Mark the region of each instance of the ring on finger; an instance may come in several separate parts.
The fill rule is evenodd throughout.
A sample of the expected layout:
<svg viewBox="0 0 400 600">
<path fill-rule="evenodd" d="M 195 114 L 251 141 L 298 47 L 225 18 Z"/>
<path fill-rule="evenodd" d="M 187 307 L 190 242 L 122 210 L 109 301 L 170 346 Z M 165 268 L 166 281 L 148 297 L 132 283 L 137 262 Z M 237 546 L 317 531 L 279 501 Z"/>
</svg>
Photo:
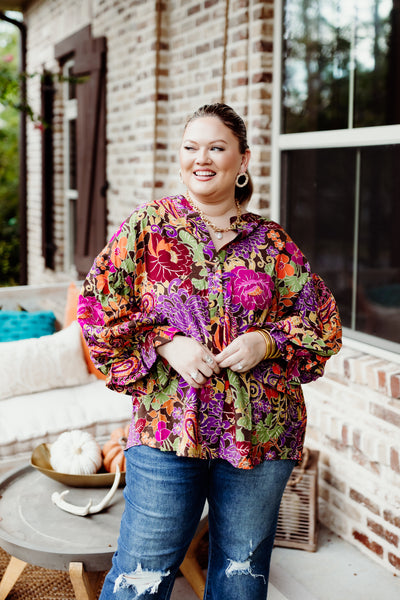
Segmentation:
<svg viewBox="0 0 400 600">
<path fill-rule="evenodd" d="M 204 359 L 205 362 L 210 365 L 214 362 L 211 356 L 207 354 Z"/>
<path fill-rule="evenodd" d="M 192 371 L 190 374 L 191 378 L 195 381 L 197 382 L 197 378 L 199 374 L 199 371 Z"/>
<path fill-rule="evenodd" d="M 243 368 L 243 366 L 241 362 L 239 362 L 237 366 L 237 370 L 241 371 Z"/>
</svg>

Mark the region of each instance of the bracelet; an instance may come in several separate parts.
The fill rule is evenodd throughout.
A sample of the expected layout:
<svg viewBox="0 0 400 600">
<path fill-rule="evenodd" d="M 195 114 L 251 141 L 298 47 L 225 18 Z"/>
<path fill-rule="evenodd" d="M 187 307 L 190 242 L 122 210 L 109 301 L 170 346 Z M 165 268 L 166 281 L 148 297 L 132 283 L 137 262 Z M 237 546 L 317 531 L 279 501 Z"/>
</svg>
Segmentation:
<svg viewBox="0 0 400 600">
<path fill-rule="evenodd" d="M 266 330 L 258 329 L 255 331 L 263 337 L 266 344 L 266 351 L 263 360 L 276 358 L 280 355 L 280 351 L 277 347 L 275 342 L 270 334 Z"/>
</svg>

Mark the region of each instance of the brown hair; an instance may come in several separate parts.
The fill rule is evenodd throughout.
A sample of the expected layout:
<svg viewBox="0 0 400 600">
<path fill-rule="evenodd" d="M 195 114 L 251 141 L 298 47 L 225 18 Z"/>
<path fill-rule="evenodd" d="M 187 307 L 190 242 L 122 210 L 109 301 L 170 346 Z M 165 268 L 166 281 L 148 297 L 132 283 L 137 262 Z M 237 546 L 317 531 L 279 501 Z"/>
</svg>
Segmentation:
<svg viewBox="0 0 400 600">
<path fill-rule="evenodd" d="M 192 116 L 187 120 L 185 128 L 193 121 L 199 118 L 208 117 L 215 117 L 220 119 L 224 125 L 230 129 L 238 140 L 240 153 L 243 155 L 248 148 L 247 139 L 247 133 L 245 124 L 242 118 L 228 105 L 221 103 L 205 104 L 194 112 Z M 249 172 L 249 180 L 243 188 L 235 187 L 235 197 L 239 203 L 243 203 L 249 201 L 253 192 L 253 185 Z"/>
</svg>

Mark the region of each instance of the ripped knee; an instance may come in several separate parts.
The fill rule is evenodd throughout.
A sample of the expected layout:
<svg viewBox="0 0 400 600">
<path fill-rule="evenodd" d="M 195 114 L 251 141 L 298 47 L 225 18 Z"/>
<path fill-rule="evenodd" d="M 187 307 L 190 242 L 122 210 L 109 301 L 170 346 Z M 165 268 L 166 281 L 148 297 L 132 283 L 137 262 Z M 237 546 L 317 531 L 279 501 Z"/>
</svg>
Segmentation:
<svg viewBox="0 0 400 600">
<path fill-rule="evenodd" d="M 130 573 L 123 573 L 116 579 L 114 587 L 114 594 L 120 590 L 130 587 L 136 588 L 135 589 L 139 598 L 143 593 L 156 593 L 163 578 L 169 575 L 169 571 L 164 573 L 160 571 L 143 570 L 141 564 L 139 563 L 135 571 Z"/>
<path fill-rule="evenodd" d="M 250 576 L 255 578 L 259 577 L 263 579 L 264 583 L 266 583 L 266 579 L 265 579 L 264 575 L 255 573 L 252 568 L 251 560 L 252 552 L 249 556 L 245 561 L 238 561 L 230 559 L 225 573 L 228 578 L 237 575 L 243 575 Z"/>
</svg>

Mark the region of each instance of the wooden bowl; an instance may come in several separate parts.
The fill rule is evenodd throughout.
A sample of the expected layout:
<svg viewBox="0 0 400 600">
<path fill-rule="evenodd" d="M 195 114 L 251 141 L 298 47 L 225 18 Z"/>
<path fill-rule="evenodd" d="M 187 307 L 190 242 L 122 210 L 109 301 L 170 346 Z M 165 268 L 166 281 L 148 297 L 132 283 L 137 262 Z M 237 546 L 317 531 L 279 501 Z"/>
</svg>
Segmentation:
<svg viewBox="0 0 400 600">
<path fill-rule="evenodd" d="M 36 469 L 46 476 L 55 480 L 67 486 L 78 487 L 107 487 L 112 486 L 115 477 L 115 473 L 110 473 L 103 470 L 91 475 L 84 475 L 68 474 L 55 471 L 50 464 L 50 444 L 42 443 L 33 450 L 31 457 L 30 464 Z M 120 485 L 125 484 L 125 472 L 121 473 Z"/>
</svg>

